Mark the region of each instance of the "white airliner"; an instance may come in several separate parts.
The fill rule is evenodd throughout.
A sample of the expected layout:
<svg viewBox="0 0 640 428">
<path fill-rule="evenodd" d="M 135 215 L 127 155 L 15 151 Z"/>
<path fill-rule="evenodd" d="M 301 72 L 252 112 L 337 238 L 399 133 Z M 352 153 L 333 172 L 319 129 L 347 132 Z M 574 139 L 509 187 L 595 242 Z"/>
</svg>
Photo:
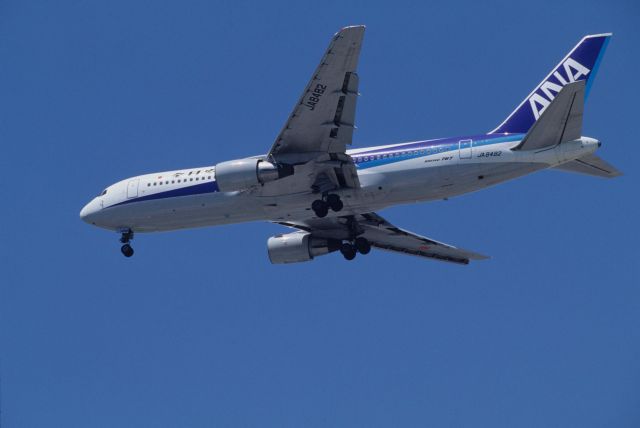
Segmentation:
<svg viewBox="0 0 640 428">
<path fill-rule="evenodd" d="M 482 255 L 433 240 L 396 227 L 374 212 L 393 205 L 442 199 L 475 191 L 543 169 L 552 168 L 604 177 L 621 175 L 617 170 L 594 154 L 601 144 L 597 139 L 582 136 L 583 107 L 611 34 L 590 35 L 583 38 L 498 127 L 486 134 L 428 140 L 349 150 L 353 135 L 359 78 L 356 72 L 365 27 L 351 26 L 342 29 L 335 35 L 284 126 L 267 154 L 222 162 L 216 165 L 147 174 L 125 179 L 108 187 L 82 209 L 79 215 L 85 222 L 121 233 L 121 251 L 127 258 L 134 254 L 130 242 L 135 233 L 152 232 L 262 220 L 281 224 L 296 231 L 268 238 L 268 254 L 272 263 L 302 262 L 338 250 L 349 261 L 375 248 L 461 264 L 487 258 Z"/>
</svg>

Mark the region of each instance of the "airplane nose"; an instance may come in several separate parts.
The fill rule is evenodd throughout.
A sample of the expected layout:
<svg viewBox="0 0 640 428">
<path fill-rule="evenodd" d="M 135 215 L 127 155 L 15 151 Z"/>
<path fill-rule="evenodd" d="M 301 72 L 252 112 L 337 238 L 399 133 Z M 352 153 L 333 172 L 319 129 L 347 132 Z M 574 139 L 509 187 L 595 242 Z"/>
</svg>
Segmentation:
<svg viewBox="0 0 640 428">
<path fill-rule="evenodd" d="M 79 215 L 82 220 L 88 223 L 91 223 L 93 216 L 94 215 L 96 211 L 94 201 L 91 201 L 82 208 Z"/>
</svg>

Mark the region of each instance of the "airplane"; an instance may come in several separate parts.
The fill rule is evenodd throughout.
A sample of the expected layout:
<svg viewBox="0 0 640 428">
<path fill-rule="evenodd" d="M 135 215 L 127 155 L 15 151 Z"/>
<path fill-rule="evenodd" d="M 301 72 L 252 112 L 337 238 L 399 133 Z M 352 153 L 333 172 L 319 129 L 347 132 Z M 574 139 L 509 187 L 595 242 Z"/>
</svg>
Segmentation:
<svg viewBox="0 0 640 428">
<path fill-rule="evenodd" d="M 87 223 L 120 233 L 121 253 L 129 258 L 135 253 L 130 243 L 135 234 L 254 221 L 270 221 L 294 230 L 267 239 L 268 257 L 273 264 L 304 262 L 339 250 L 347 261 L 369 253 L 372 248 L 460 264 L 488 258 L 483 255 L 434 240 L 395 226 L 375 212 L 394 205 L 445 199 L 476 191 L 544 169 L 554 169 L 608 178 L 622 174 L 594 153 L 602 144 L 595 138 L 582 136 L 583 108 L 612 33 L 586 35 L 531 92 L 504 121 L 488 133 L 401 143 L 347 150 L 352 143 L 359 82 L 357 67 L 365 26 L 348 26 L 336 33 L 285 124 L 267 154 L 220 162 L 214 165 L 146 174 L 125 179 L 109 186 L 82 208 L 80 218 Z"/>
</svg>

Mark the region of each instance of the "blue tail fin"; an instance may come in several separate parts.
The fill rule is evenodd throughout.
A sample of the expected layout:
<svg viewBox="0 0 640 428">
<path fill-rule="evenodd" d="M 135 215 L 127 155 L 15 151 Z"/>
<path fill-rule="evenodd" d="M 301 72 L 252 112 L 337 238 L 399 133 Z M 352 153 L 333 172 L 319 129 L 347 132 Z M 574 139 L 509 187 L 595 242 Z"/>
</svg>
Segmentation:
<svg viewBox="0 0 640 428">
<path fill-rule="evenodd" d="M 565 84 L 586 79 L 586 87 L 585 100 L 588 95 L 610 37 L 611 33 L 585 36 L 569 53 L 518 106 L 501 124 L 489 133 L 526 133 L 560 91 Z"/>
</svg>

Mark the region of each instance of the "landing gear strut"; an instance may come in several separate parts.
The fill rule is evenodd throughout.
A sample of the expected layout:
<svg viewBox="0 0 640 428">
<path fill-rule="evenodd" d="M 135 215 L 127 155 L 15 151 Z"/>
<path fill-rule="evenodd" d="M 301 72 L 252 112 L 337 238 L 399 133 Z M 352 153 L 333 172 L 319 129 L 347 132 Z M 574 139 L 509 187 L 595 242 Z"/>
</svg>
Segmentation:
<svg viewBox="0 0 640 428">
<path fill-rule="evenodd" d="M 121 246 L 121 251 L 124 256 L 128 258 L 134 255 L 134 251 L 129 243 L 133 238 L 134 233 L 130 228 L 121 234 L 120 242 L 124 245 Z"/>
<path fill-rule="evenodd" d="M 339 195 L 335 194 L 330 194 L 322 199 L 314 200 L 311 207 L 317 217 L 321 218 L 326 217 L 330 209 L 336 212 L 343 210 L 344 205 Z"/>
</svg>

